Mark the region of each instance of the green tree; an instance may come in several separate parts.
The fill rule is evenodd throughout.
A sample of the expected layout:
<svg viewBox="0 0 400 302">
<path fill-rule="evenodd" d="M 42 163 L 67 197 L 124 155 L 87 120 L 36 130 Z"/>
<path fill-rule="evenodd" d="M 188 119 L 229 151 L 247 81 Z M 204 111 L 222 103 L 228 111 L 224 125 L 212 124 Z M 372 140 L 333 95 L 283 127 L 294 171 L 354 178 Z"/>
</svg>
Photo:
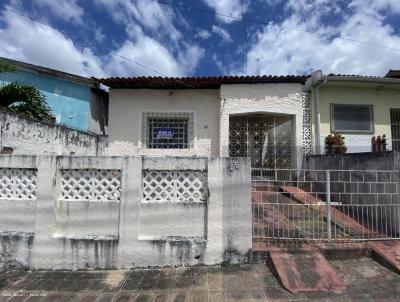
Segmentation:
<svg viewBox="0 0 400 302">
<path fill-rule="evenodd" d="M 23 115 L 43 121 L 53 123 L 55 122 L 55 117 L 52 112 L 50 107 L 47 105 L 45 97 L 42 92 L 35 88 L 34 86 L 17 82 L 11 82 L 11 83 L 0 86 L 0 106 L 6 108 L 10 111 L 23 114 Z M 0 60 L 0 73 L 5 72 L 15 72 L 15 67 L 4 61 Z"/>
</svg>

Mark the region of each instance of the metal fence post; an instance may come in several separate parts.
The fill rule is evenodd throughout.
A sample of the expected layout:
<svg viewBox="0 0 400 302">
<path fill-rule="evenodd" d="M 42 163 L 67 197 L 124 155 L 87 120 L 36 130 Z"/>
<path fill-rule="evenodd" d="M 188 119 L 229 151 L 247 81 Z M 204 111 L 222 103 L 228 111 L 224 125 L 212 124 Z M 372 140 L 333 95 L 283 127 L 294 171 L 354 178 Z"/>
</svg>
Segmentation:
<svg viewBox="0 0 400 302">
<path fill-rule="evenodd" d="M 326 198 L 327 216 L 327 236 L 329 242 L 331 239 L 331 199 L 330 180 L 330 171 L 328 170 L 326 170 L 326 194 L 327 194 Z"/>
</svg>

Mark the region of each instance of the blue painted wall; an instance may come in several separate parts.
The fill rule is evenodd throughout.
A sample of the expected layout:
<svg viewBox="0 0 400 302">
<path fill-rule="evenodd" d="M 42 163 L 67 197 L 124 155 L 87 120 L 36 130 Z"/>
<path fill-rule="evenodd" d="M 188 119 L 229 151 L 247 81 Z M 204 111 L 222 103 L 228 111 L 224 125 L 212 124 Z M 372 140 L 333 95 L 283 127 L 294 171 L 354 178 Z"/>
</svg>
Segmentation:
<svg viewBox="0 0 400 302">
<path fill-rule="evenodd" d="M 90 99 L 91 91 L 90 87 L 76 83 L 66 81 L 56 78 L 40 74 L 32 73 L 18 70 L 10 73 L 0 73 L 0 85 L 11 82 L 16 81 L 33 85 L 45 95 L 47 103 L 48 103 L 57 119 L 57 122 L 71 127 L 87 131 L 89 128 Z"/>
</svg>

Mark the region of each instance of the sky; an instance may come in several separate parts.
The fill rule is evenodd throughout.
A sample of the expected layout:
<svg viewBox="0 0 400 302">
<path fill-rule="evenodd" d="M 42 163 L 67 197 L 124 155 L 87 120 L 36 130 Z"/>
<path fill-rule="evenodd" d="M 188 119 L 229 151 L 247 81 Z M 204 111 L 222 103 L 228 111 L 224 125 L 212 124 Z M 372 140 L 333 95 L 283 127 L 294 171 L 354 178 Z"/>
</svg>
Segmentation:
<svg viewBox="0 0 400 302">
<path fill-rule="evenodd" d="M 232 75 L 305 75 L 319 69 L 326 73 L 384 76 L 389 69 L 400 69 L 400 0 L 88 0 L 0 0 L 0 56 L 90 77 L 129 76 L 199 76 Z"/>
</svg>

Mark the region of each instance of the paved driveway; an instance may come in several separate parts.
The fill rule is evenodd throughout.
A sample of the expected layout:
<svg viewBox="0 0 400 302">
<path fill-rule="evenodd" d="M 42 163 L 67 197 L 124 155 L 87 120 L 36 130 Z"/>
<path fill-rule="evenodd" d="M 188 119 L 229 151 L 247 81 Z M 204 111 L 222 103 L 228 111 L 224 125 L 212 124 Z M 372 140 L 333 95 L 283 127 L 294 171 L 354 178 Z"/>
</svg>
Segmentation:
<svg viewBox="0 0 400 302">
<path fill-rule="evenodd" d="M 10 272 L 0 277 L 0 302 L 7 301 L 83 301 L 87 302 L 94 301 L 98 302 L 117 301 L 121 302 L 148 301 L 194 301 L 198 302 L 225 301 L 386 301 L 400 301 L 400 276 L 368 258 L 362 258 L 351 260 L 330 262 L 346 281 L 347 289 L 341 294 L 317 292 L 301 293 L 294 295 L 283 289 L 277 280 L 265 264 L 258 264 L 234 266 L 229 268 L 211 267 L 177 268 L 134 270 L 99 271 L 81 272 L 65 272 L 61 271 L 53 272 L 44 271 L 26 272 Z"/>
</svg>

